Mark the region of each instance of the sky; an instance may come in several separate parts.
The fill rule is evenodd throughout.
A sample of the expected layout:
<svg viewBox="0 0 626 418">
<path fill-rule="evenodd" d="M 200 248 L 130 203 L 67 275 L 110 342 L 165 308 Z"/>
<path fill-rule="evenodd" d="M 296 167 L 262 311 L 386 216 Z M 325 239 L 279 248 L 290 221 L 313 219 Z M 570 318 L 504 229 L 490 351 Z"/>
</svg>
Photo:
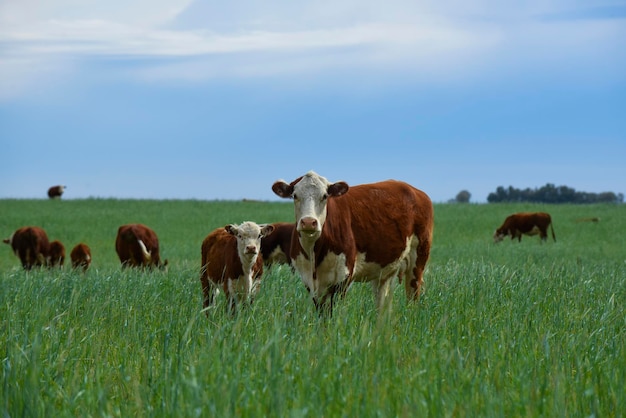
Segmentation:
<svg viewBox="0 0 626 418">
<path fill-rule="evenodd" d="M 232 200 L 244 199 L 279 200 L 270 189 L 276 179 L 291 181 L 312 169 L 329 180 L 353 185 L 391 179 L 403 180 L 426 192 L 434 202 L 446 202 L 462 190 L 470 191 L 472 202 L 484 202 L 497 187 L 537 188 L 549 183 L 568 186 L 578 191 L 626 193 L 626 0 L 531 0 L 511 3 L 498 0 L 321 0 L 313 2 L 294 0 L 19 0 L 0 0 L 0 198 L 46 198 L 48 186 L 66 184 L 65 199 L 106 198 Z"/>
</svg>

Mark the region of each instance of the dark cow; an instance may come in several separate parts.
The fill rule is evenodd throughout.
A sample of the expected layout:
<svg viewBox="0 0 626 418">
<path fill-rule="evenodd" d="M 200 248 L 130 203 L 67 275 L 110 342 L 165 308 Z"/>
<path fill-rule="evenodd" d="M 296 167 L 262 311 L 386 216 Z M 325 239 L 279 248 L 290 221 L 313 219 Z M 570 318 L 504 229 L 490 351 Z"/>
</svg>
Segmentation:
<svg viewBox="0 0 626 418">
<path fill-rule="evenodd" d="M 319 312 L 332 314 L 334 296 L 338 293 L 343 296 L 353 281 L 371 282 L 379 310 L 385 306 L 391 278 L 396 276 L 405 277 L 405 289 L 408 300 L 418 300 L 423 280 L 423 272 L 429 256 L 432 239 L 434 217 L 432 202 L 425 193 L 403 182 L 392 180 L 350 187 L 344 182 L 332 183 L 312 171 L 288 184 L 283 181 L 276 181 L 271 188 L 279 197 L 294 199 L 296 226 L 291 241 L 290 258 L 308 290 Z"/>
<path fill-rule="evenodd" d="M 53 186 L 48 189 L 48 196 L 51 200 L 56 198 L 60 199 L 65 190 L 66 186 L 62 185 L 56 185 L 58 186 Z"/>
<path fill-rule="evenodd" d="M 34 266 L 46 266 L 48 262 L 49 249 L 50 245 L 46 232 L 42 228 L 34 226 L 27 226 L 16 230 L 8 239 L 4 239 L 3 242 L 9 244 L 12 248 L 15 254 L 20 260 L 24 269 L 29 270 Z"/>
<path fill-rule="evenodd" d="M 51 267 L 60 266 L 58 267 L 63 267 L 66 254 L 64 245 L 60 241 L 56 240 L 51 242 L 50 241 L 49 249 L 48 258 L 47 256 L 48 262 L 48 266 Z"/>
<path fill-rule="evenodd" d="M 261 251 L 265 265 L 270 265 L 275 263 L 280 264 L 290 264 L 290 259 L 289 255 L 292 235 L 295 228 L 295 224 L 286 222 L 278 222 L 272 224 L 273 228 L 273 232 L 261 240 Z"/>
<path fill-rule="evenodd" d="M 212 305 L 215 297 L 222 288 L 229 302 L 230 308 L 234 312 L 236 303 L 246 301 L 252 303 L 254 297 L 258 291 L 263 269 L 263 260 L 260 249 L 262 239 L 272 233 L 274 227 L 270 225 L 259 225 L 253 222 L 245 222 L 238 226 L 231 224 L 213 231 L 204 239 L 201 247 L 202 259 L 200 280 L 202 285 L 203 297 L 203 305 L 205 309 Z"/>
<path fill-rule="evenodd" d="M 89 267 L 92 260 L 90 248 L 84 243 L 78 243 L 72 250 L 70 254 L 71 261 L 73 269 L 82 268 L 85 272 Z"/>
<path fill-rule="evenodd" d="M 556 242 L 555 234 L 552 225 L 551 217 L 548 213 L 542 212 L 534 213 L 519 213 L 513 214 L 507 217 L 504 222 L 494 233 L 494 242 L 498 243 L 504 239 L 509 234 L 512 240 L 518 237 L 518 242 L 521 242 L 522 235 L 528 235 L 530 236 L 539 234 L 542 242 L 547 240 L 547 231 L 549 226 L 553 239 Z"/>
<path fill-rule="evenodd" d="M 161 262 L 159 250 L 159 242 L 156 233 L 148 227 L 142 224 L 127 224 L 119 227 L 116 240 L 116 251 L 123 268 L 128 267 L 153 267 L 164 268 L 167 264 L 167 260 Z"/>
</svg>

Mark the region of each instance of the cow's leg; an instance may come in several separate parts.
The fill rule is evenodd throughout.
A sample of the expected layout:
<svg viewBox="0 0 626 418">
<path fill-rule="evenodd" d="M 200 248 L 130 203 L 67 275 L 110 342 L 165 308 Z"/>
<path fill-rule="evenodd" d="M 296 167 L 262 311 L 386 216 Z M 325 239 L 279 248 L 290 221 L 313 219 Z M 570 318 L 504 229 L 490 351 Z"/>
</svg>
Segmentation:
<svg viewBox="0 0 626 418">
<path fill-rule="evenodd" d="M 392 301 L 392 297 L 389 296 L 390 291 L 391 277 L 395 276 L 396 274 L 392 276 L 388 277 L 381 277 L 381 279 L 372 281 L 372 287 L 375 296 L 377 309 L 381 312 L 391 307 Z"/>
<path fill-rule="evenodd" d="M 431 233 L 424 233 L 419 239 L 416 249 L 409 252 L 409 262 L 407 263 L 407 267 L 405 285 L 405 289 L 408 300 L 418 300 L 423 282 L 423 275 L 427 261 L 428 261 L 431 247 Z"/>
</svg>

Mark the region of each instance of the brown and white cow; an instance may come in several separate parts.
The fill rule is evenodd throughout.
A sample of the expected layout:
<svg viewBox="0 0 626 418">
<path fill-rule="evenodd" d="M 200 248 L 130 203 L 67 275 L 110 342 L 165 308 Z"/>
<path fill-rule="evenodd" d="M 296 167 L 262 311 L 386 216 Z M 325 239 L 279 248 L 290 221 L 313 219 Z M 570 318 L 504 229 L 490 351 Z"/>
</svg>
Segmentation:
<svg viewBox="0 0 626 418">
<path fill-rule="evenodd" d="M 42 228 L 34 226 L 21 227 L 13 233 L 8 239 L 4 239 L 3 242 L 9 244 L 12 248 L 15 254 L 20 260 L 24 269 L 29 270 L 34 266 L 46 266 L 48 263 L 48 258 L 50 245 L 47 234 Z"/>
<path fill-rule="evenodd" d="M 161 262 L 158 237 L 154 231 L 148 227 L 142 224 L 128 224 L 119 227 L 116 239 L 116 251 L 123 268 L 128 267 L 153 267 L 164 268 L 167 264 L 167 260 Z"/>
<path fill-rule="evenodd" d="M 74 269 L 81 268 L 85 271 L 89 268 L 92 260 L 91 252 L 89 246 L 83 243 L 79 243 L 72 249 L 70 255 L 72 266 Z"/>
<path fill-rule="evenodd" d="M 294 199 L 296 228 L 292 236 L 290 256 L 294 265 L 320 313 L 332 313 L 334 296 L 344 294 L 353 281 L 371 282 L 379 310 L 385 305 L 391 278 L 398 276 L 406 276 L 405 289 L 408 300 L 418 300 L 425 266 L 429 256 L 432 239 L 434 217 L 432 202 L 425 193 L 403 182 L 392 180 L 350 187 L 346 182 L 331 183 L 325 178 L 311 171 L 288 184 L 283 181 L 276 181 L 272 187 L 277 196 Z"/>
<path fill-rule="evenodd" d="M 530 236 L 539 234 L 542 242 L 547 240 L 547 231 L 549 226 L 553 239 L 556 242 L 555 234 L 553 229 L 551 217 L 548 213 L 542 212 L 534 213 L 516 213 L 507 217 L 504 222 L 494 233 L 494 242 L 498 243 L 504 239 L 509 234 L 512 240 L 518 237 L 518 242 L 521 242 L 522 235 L 528 235 Z"/>
<path fill-rule="evenodd" d="M 48 197 L 51 199 L 59 198 L 60 199 L 65 190 L 66 186 L 62 185 L 55 185 L 57 186 L 53 186 L 48 189 Z"/>
<path fill-rule="evenodd" d="M 295 224 L 286 222 L 278 222 L 272 224 L 273 228 L 273 232 L 261 240 L 261 252 L 265 265 L 278 264 L 290 264 L 290 255 L 291 239 L 295 228 Z"/>
<path fill-rule="evenodd" d="M 202 259 L 200 280 L 202 285 L 203 297 L 203 305 L 205 309 L 212 305 L 220 287 L 224 292 L 229 302 L 230 307 L 233 312 L 237 303 L 246 301 L 252 303 L 254 297 L 258 292 L 263 269 L 263 258 L 261 252 L 261 240 L 273 232 L 274 227 L 270 225 L 259 225 L 253 222 L 245 222 L 240 225 L 231 224 L 213 231 L 204 239 L 201 247 Z"/>
<path fill-rule="evenodd" d="M 48 258 L 47 256 L 48 262 L 48 266 L 51 267 L 60 266 L 58 267 L 63 267 L 65 259 L 66 254 L 64 245 L 60 241 L 56 240 L 51 242 L 50 241 L 49 249 Z"/>
</svg>

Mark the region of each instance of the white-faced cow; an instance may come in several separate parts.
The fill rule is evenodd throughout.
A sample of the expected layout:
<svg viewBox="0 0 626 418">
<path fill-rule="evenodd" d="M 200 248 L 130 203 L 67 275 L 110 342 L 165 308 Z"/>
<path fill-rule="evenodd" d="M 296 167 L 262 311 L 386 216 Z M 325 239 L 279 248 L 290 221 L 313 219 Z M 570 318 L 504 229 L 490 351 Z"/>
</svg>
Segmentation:
<svg viewBox="0 0 626 418">
<path fill-rule="evenodd" d="M 56 185 L 58 186 L 53 186 L 48 189 L 48 196 L 51 200 L 56 198 L 60 199 L 65 190 L 66 186 L 62 185 Z"/>
<path fill-rule="evenodd" d="M 28 226 L 17 229 L 9 238 L 2 240 L 11 246 L 15 254 L 19 258 L 24 269 L 29 270 L 36 266 L 42 267 L 47 265 L 48 261 L 50 245 L 48 237 L 46 233 L 42 228 L 34 226 Z"/>
<path fill-rule="evenodd" d="M 290 264 L 290 255 L 289 257 L 292 236 L 295 228 L 295 224 L 286 222 L 278 222 L 272 224 L 273 228 L 273 232 L 261 240 L 261 251 L 265 265 L 278 264 Z"/>
<path fill-rule="evenodd" d="M 201 249 L 202 259 L 200 279 L 203 293 L 203 305 L 205 309 L 212 305 L 215 297 L 219 293 L 219 289 L 223 290 L 228 300 L 232 312 L 234 312 L 237 302 L 247 302 L 251 303 L 258 292 L 263 269 L 263 260 L 260 248 L 262 239 L 272 233 L 274 227 L 270 225 L 259 225 L 253 222 L 245 222 L 240 225 L 231 224 L 212 231 L 203 241 Z"/>
<path fill-rule="evenodd" d="M 519 213 L 513 214 L 507 217 L 504 222 L 494 233 L 494 242 L 498 243 L 503 240 L 506 236 L 510 235 L 512 240 L 516 238 L 521 242 L 522 235 L 528 235 L 530 236 L 539 234 L 542 242 L 547 240 L 547 231 L 549 226 L 553 239 L 556 242 L 555 234 L 552 225 L 551 217 L 548 213 L 542 212 L 534 213 Z"/>
<path fill-rule="evenodd" d="M 167 264 L 167 260 L 161 263 L 158 237 L 154 231 L 148 227 L 142 224 L 127 224 L 119 227 L 116 239 L 116 251 L 123 267 L 153 267 L 164 268 Z"/>
<path fill-rule="evenodd" d="M 327 179 L 311 171 L 288 184 L 283 181 L 276 181 L 272 187 L 277 196 L 294 199 L 296 227 L 292 237 L 290 255 L 292 262 L 309 292 L 319 312 L 332 314 L 333 300 L 337 293 L 343 295 L 353 281 L 371 282 L 379 311 L 385 305 L 391 279 L 396 276 L 405 277 L 405 289 L 408 300 L 418 300 L 423 280 L 423 274 L 430 252 L 434 219 L 432 202 L 425 193 L 403 182 L 392 180 L 349 187 L 345 182 L 330 183 Z"/>
<path fill-rule="evenodd" d="M 89 267 L 92 260 L 91 252 L 89 246 L 83 243 L 79 243 L 72 249 L 70 255 L 72 266 L 75 269 L 82 268 L 85 272 Z"/>
</svg>

